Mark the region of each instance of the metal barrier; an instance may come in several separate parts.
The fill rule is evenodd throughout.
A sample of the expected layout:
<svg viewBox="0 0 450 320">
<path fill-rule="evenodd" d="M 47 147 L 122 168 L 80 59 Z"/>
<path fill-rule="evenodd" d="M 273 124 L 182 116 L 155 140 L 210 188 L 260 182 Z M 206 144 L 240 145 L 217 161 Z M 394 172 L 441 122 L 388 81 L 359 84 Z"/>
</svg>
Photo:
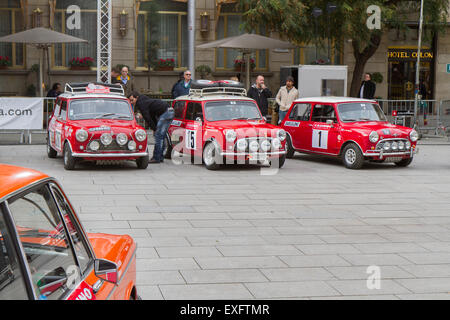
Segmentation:
<svg viewBox="0 0 450 320">
<path fill-rule="evenodd" d="M 450 135 L 450 100 L 443 100 L 439 101 L 433 100 L 419 100 L 417 120 L 419 125 L 415 128 L 422 134 L 444 137 Z M 413 127 L 414 104 L 414 100 L 377 100 L 390 122 L 401 125 Z M 49 119 L 53 111 L 56 99 L 54 98 L 43 98 L 43 126 L 42 130 L 0 130 L 0 144 L 2 141 L 1 137 L 6 134 L 18 134 L 19 144 L 32 143 L 32 136 L 35 134 L 46 134 Z M 147 129 L 149 128 L 144 119 L 138 119 L 137 123 Z M 270 108 L 274 108 L 275 99 L 271 98 L 269 101 Z M 172 106 L 173 99 L 161 99 Z M 392 114 L 394 110 L 399 113 L 395 118 Z M 269 123 L 271 117 L 269 111 Z"/>
<path fill-rule="evenodd" d="M 441 119 L 442 100 L 441 102 L 434 100 L 419 100 L 417 108 L 417 114 L 416 123 L 414 123 L 414 108 L 415 100 L 377 100 L 390 122 L 410 127 L 415 127 L 417 131 L 423 135 L 442 136 L 443 126 Z M 393 114 L 394 110 L 397 114 L 395 117 Z"/>
</svg>

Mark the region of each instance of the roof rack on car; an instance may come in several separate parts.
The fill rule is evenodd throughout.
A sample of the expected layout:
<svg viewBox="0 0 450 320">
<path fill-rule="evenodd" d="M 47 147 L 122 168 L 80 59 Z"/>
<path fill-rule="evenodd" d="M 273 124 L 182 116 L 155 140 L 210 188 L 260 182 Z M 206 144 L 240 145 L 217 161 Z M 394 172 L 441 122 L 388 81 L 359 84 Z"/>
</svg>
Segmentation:
<svg viewBox="0 0 450 320">
<path fill-rule="evenodd" d="M 202 97 L 206 95 L 212 95 L 223 94 L 228 95 L 243 96 L 247 96 L 247 90 L 243 88 L 231 87 L 209 87 L 211 88 L 194 89 L 190 89 L 189 96 L 198 96 Z"/>
<path fill-rule="evenodd" d="M 99 93 L 114 94 L 121 95 L 125 95 L 123 87 L 119 84 L 111 84 L 95 82 L 86 82 L 82 83 L 66 83 L 65 88 L 65 93 L 73 94 Z"/>
</svg>

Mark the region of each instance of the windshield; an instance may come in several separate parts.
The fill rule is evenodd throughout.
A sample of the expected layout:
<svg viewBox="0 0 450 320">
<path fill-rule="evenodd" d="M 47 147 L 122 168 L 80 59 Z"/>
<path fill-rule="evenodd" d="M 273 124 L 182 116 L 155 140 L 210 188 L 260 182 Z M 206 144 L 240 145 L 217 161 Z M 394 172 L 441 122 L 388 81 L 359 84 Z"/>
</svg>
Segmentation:
<svg viewBox="0 0 450 320">
<path fill-rule="evenodd" d="M 69 118 L 72 120 L 99 119 L 109 119 L 132 120 L 133 116 L 131 109 L 127 101 L 123 100 L 115 99 L 80 99 L 71 101 L 70 105 L 69 114 Z"/>
<path fill-rule="evenodd" d="M 338 110 L 339 116 L 341 121 L 345 122 L 368 121 L 387 121 L 385 115 L 377 104 L 360 102 L 361 103 L 346 103 L 338 105 Z"/>
<path fill-rule="evenodd" d="M 207 102 L 205 106 L 206 118 L 209 121 L 236 120 L 261 120 L 262 118 L 258 106 L 254 102 L 250 101 L 241 101 L 237 100 L 233 101 L 223 101 Z"/>
</svg>

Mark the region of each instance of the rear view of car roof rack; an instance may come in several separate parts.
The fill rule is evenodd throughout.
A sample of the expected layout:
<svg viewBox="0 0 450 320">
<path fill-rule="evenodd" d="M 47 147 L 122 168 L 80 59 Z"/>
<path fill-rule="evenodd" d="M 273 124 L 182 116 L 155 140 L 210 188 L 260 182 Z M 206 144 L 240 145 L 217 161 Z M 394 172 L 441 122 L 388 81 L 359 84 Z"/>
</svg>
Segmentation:
<svg viewBox="0 0 450 320">
<path fill-rule="evenodd" d="M 222 80 L 216 81 L 206 80 L 200 79 L 202 80 L 194 80 L 191 85 L 191 88 L 189 94 L 191 96 L 193 95 L 201 97 L 207 95 L 213 95 L 222 94 L 227 95 L 246 96 L 247 92 L 244 88 L 242 83 L 236 81 L 228 80 Z"/>
<path fill-rule="evenodd" d="M 212 88 L 194 89 L 190 89 L 189 96 L 198 96 L 202 97 L 208 95 L 216 95 L 221 94 L 228 95 L 243 96 L 247 96 L 247 90 L 243 88 L 223 87 L 210 87 Z"/>
<path fill-rule="evenodd" d="M 123 87 L 119 84 L 111 84 L 95 82 L 86 82 L 82 83 L 66 83 L 65 88 L 65 93 L 73 94 L 99 93 L 112 94 L 120 95 L 124 96 L 125 94 Z"/>
</svg>

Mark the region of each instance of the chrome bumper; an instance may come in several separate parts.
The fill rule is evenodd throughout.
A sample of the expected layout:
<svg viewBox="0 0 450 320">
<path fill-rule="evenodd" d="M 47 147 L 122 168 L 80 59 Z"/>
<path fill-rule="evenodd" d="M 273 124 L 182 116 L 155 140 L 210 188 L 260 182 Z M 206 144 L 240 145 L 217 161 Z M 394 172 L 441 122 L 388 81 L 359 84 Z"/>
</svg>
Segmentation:
<svg viewBox="0 0 450 320">
<path fill-rule="evenodd" d="M 140 157 L 144 157 L 149 155 L 149 153 L 147 152 L 142 152 L 138 153 L 101 153 L 97 154 L 87 153 L 73 153 L 72 155 L 73 157 L 88 158 L 121 158 Z"/>
<path fill-rule="evenodd" d="M 384 153 L 384 150 L 379 151 L 381 152 L 376 151 L 372 152 L 368 152 L 364 153 L 364 156 L 367 157 L 377 157 L 381 160 L 387 157 L 403 156 L 407 156 L 412 157 L 419 152 L 419 150 L 417 147 L 413 149 L 412 147 L 410 151 L 398 152 L 392 152 Z"/>
<path fill-rule="evenodd" d="M 274 152 L 264 153 L 260 152 L 254 153 L 243 152 L 239 153 L 233 152 L 223 152 L 219 155 L 224 156 L 240 156 L 240 157 L 244 156 L 248 156 L 256 154 L 265 155 L 269 158 L 275 156 L 283 155 L 286 154 L 286 151 L 277 151 L 279 152 Z"/>
</svg>

